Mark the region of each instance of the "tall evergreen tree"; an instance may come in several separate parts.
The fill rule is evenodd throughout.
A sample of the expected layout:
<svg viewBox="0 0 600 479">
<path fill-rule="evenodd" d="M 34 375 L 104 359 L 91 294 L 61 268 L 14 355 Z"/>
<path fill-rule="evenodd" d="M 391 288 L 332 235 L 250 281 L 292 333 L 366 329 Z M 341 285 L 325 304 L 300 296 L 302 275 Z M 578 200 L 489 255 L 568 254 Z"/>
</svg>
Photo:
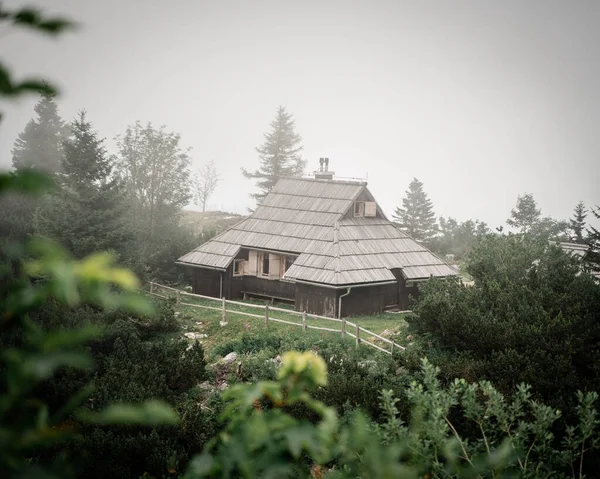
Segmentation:
<svg viewBox="0 0 600 479">
<path fill-rule="evenodd" d="M 401 230 L 416 240 L 425 243 L 430 243 L 437 231 L 436 221 L 432 203 L 423 189 L 423 183 L 416 178 L 411 181 L 405 197 L 402 201 L 402 207 L 397 207 L 392 216 L 393 220 L 399 224 Z"/>
<path fill-rule="evenodd" d="M 59 115 L 53 96 L 45 93 L 33 109 L 38 116 L 30 120 L 15 141 L 12 151 L 12 160 L 13 166 L 16 170 L 35 169 L 43 171 L 54 176 L 60 169 L 60 163 L 63 152 L 62 143 L 68 134 L 68 128 Z M 0 199 L 0 236 L 17 240 L 23 240 L 33 232 L 33 217 L 35 209 L 40 205 L 39 199 L 17 194 L 9 194 Z"/>
<path fill-rule="evenodd" d="M 43 94 L 41 100 L 35 105 L 34 110 L 38 117 L 29 121 L 15 142 L 12 150 L 13 160 L 13 167 L 18 170 L 33 168 L 54 175 L 60 171 L 63 152 L 63 142 L 68 135 L 69 129 L 59 115 L 57 106 L 52 95 Z"/>
<path fill-rule="evenodd" d="M 581 201 L 575 206 L 573 217 L 569 220 L 570 228 L 572 232 L 572 241 L 582 244 L 585 243 L 584 235 L 586 224 L 587 210 L 584 205 L 585 204 Z"/>
<path fill-rule="evenodd" d="M 589 224 L 587 242 L 589 246 L 585 259 L 591 270 L 595 273 L 600 275 L 600 230 L 590 225 Z M 590 208 L 591 213 L 595 218 L 600 220 L 600 206 L 596 206 L 595 208 Z"/>
<path fill-rule="evenodd" d="M 84 112 L 80 112 L 78 116 L 71 124 L 72 138 L 64 142 L 64 155 L 58 180 L 59 188 L 37 212 L 35 222 L 38 233 L 52 238 L 60 242 L 78 258 L 95 251 L 110 250 L 126 255 L 132 239 L 129 227 L 126 221 L 126 192 L 119 179 L 112 174 L 113 167 L 104 147 L 103 141 L 93 129 Z"/>
<path fill-rule="evenodd" d="M 306 164 L 300 154 L 302 149 L 301 138 L 295 131 L 295 123 L 292 115 L 288 113 L 284 106 L 279 106 L 275 119 L 270 123 L 271 131 L 265 135 L 265 141 L 261 146 L 256 148 L 260 159 L 260 169 L 251 172 L 242 167 L 242 174 L 247 178 L 256 179 L 256 184 L 260 191 L 251 195 L 259 204 L 271 190 L 280 177 L 298 177 L 302 175 Z"/>
<path fill-rule="evenodd" d="M 505 222 L 510 226 L 517 228 L 523 233 L 527 232 L 540 220 L 541 214 L 541 210 L 537 208 L 537 203 L 531 194 L 518 195 L 516 207 L 511 210 L 511 217 Z"/>
</svg>

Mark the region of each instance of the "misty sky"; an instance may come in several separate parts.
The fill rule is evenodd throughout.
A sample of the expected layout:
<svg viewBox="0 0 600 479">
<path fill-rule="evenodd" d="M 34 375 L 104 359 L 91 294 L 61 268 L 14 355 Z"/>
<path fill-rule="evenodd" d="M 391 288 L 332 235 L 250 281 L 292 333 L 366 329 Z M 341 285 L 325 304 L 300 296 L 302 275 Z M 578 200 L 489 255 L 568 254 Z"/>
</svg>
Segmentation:
<svg viewBox="0 0 600 479">
<path fill-rule="evenodd" d="M 562 218 L 570 216 L 577 201 L 599 205 L 598 183 L 600 173 L 600 2 L 595 0 L 559 1 L 272 1 L 37 0 L 37 4 L 54 13 L 65 13 L 82 24 L 80 30 L 57 41 L 11 31 L 1 31 L 2 57 L 17 73 L 42 73 L 61 86 L 60 113 L 69 120 L 83 107 L 113 152 L 113 138 L 135 120 L 150 121 L 180 133 L 196 164 L 213 159 L 224 179 L 209 203 L 214 208 L 242 213 L 253 204 L 248 194 L 255 189 L 252 181 L 242 178 L 240 166 L 258 167 L 256 151 L 280 103 L 294 114 L 310 172 L 318 166 L 318 157 L 329 156 L 331 169 L 343 177 L 368 177 L 369 187 L 388 214 L 399 204 L 412 177 L 422 180 L 438 214 L 462 220 L 480 218 L 494 227 L 504 222 L 520 193 L 531 192 L 546 215 Z M 10 167 L 12 143 L 32 115 L 33 98 L 2 106 L 7 115 L 0 129 L 0 167 Z M 12 0 L 6 6 L 25 3 Z"/>
</svg>

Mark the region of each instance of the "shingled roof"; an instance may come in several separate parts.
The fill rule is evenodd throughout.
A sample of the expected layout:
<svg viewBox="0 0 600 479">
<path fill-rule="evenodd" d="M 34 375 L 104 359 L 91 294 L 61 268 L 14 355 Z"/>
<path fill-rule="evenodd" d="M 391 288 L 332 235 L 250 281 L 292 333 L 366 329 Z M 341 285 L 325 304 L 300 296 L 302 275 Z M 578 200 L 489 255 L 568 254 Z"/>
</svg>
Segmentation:
<svg viewBox="0 0 600 479">
<path fill-rule="evenodd" d="M 353 217 L 348 214 L 357 198 L 366 192 L 372 197 L 364 182 L 335 181 L 298 178 L 282 178 L 252 215 L 179 259 L 180 264 L 225 270 L 231 263 L 241 248 L 258 249 L 274 252 L 293 253 L 299 256 L 285 274 L 285 279 L 338 286 L 389 281 L 397 279 L 390 270 L 400 268 L 406 280 L 413 280 L 456 275 L 457 271 L 397 228 L 395 224 L 389 221 L 378 206 L 378 217 Z"/>
</svg>

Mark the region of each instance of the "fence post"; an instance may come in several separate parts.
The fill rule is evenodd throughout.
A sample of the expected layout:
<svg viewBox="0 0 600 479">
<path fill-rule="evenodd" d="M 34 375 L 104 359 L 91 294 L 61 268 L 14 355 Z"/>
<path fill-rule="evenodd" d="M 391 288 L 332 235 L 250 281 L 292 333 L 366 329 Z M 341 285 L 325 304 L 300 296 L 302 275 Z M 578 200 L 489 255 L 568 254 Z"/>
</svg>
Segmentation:
<svg viewBox="0 0 600 479">
<path fill-rule="evenodd" d="M 150 293 L 152 296 L 153 292 L 153 289 L 154 283 L 152 282 L 150 282 Z"/>
<path fill-rule="evenodd" d="M 392 341 L 390 345 L 390 352 L 393 356 L 394 346 L 394 342 Z"/>
<path fill-rule="evenodd" d="M 223 326 L 227 325 L 226 312 L 226 301 L 225 297 L 222 297 L 222 319 L 220 324 Z"/>
<path fill-rule="evenodd" d="M 345 330 L 346 322 L 345 318 L 342 318 L 341 331 L 341 338 L 344 339 L 345 334 Z"/>
<path fill-rule="evenodd" d="M 180 292 L 178 289 L 176 292 L 176 304 L 179 305 L 180 303 Z"/>
<path fill-rule="evenodd" d="M 268 328 L 269 316 L 269 306 L 267 303 L 265 306 L 265 328 Z"/>
<path fill-rule="evenodd" d="M 302 314 L 302 328 L 304 334 L 306 331 L 306 311 L 303 311 Z"/>
<path fill-rule="evenodd" d="M 360 339 L 359 337 L 360 331 L 359 326 L 360 325 L 356 324 L 355 335 L 355 340 L 357 349 L 360 343 Z"/>
</svg>

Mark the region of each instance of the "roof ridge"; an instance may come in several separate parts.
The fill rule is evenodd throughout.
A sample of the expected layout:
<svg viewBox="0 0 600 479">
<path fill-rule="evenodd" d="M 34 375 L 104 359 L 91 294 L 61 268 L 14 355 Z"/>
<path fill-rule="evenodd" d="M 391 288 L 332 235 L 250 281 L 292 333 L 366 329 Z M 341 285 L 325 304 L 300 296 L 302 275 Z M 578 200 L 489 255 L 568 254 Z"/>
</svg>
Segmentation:
<svg viewBox="0 0 600 479">
<path fill-rule="evenodd" d="M 367 182 L 363 180 L 358 180 L 354 181 L 348 180 L 334 180 L 336 179 L 329 180 L 319 179 L 307 177 L 291 177 L 279 177 L 278 181 L 281 180 L 292 180 L 303 181 L 324 183 L 333 184 L 340 184 L 362 186 L 366 186 Z"/>
</svg>

